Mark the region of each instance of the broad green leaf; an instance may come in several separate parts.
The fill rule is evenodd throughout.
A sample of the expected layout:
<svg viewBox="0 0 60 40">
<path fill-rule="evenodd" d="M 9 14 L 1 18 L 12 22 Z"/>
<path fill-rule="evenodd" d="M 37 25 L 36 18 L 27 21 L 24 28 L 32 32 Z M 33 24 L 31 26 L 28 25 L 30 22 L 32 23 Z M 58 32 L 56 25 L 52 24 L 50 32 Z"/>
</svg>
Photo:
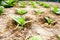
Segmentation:
<svg viewBox="0 0 60 40">
<path fill-rule="evenodd" d="M 41 10 L 36 10 L 36 12 L 35 10 L 36 14 L 42 14 L 43 11 Z"/>
<path fill-rule="evenodd" d="M 30 40 L 41 40 L 43 39 L 39 36 L 34 36 L 30 38 L 28 39 Z"/>
<path fill-rule="evenodd" d="M 23 17 L 13 16 L 12 17 L 16 22 L 22 26 L 24 25 L 25 21 L 25 19 Z"/>
<path fill-rule="evenodd" d="M 52 24 L 51 23 L 53 20 L 47 17 L 45 17 L 46 20 L 48 24 Z"/>
<path fill-rule="evenodd" d="M 35 4 L 32 6 L 35 8 L 37 8 L 37 5 Z"/>
<path fill-rule="evenodd" d="M 56 6 L 54 6 L 54 11 L 57 12 L 58 11 L 58 7 Z"/>
<path fill-rule="evenodd" d="M 5 0 L 3 1 L 7 3 L 11 3 L 15 0 Z"/>
<path fill-rule="evenodd" d="M 60 14 L 60 9 L 58 9 L 58 12 L 57 10 L 56 14 Z"/>
<path fill-rule="evenodd" d="M 45 2 L 40 2 L 38 1 L 37 3 L 42 6 L 44 3 Z"/>
<path fill-rule="evenodd" d="M 17 9 L 18 14 L 22 15 L 26 13 L 28 11 L 26 11 L 22 9 Z"/>
<path fill-rule="evenodd" d="M 50 4 L 43 4 L 43 7 L 48 8 L 50 7 Z"/>
<path fill-rule="evenodd" d="M 36 3 L 34 1 L 30 1 L 30 4 L 33 5 Z"/>
<path fill-rule="evenodd" d="M 57 6 L 54 6 L 54 7 L 52 11 L 56 14 L 60 14 L 60 8 L 59 10 Z"/>
<path fill-rule="evenodd" d="M 11 3 L 15 0 L 8 0 L 8 3 Z"/>
<path fill-rule="evenodd" d="M 7 5 L 5 6 L 9 5 L 3 1 L 2 0 L 1 5 L 3 6 Z"/>
<path fill-rule="evenodd" d="M 0 15 L 1 15 L 3 11 L 4 13 L 4 7 L 2 6 L 0 6 Z"/>
<path fill-rule="evenodd" d="M 37 6 L 36 2 L 32 1 L 30 1 L 30 4 L 35 8 L 37 8 Z"/>
<path fill-rule="evenodd" d="M 24 8 L 26 4 L 26 3 L 27 2 L 23 1 L 21 2 L 20 3 L 20 7 Z"/>
</svg>

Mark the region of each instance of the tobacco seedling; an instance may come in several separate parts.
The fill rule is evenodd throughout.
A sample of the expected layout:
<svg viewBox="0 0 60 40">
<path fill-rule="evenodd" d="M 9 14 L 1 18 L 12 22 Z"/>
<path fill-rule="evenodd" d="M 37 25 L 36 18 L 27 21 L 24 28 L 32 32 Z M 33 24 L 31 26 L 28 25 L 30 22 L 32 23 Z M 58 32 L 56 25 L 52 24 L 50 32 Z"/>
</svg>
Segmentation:
<svg viewBox="0 0 60 40">
<path fill-rule="evenodd" d="M 17 9 L 17 13 L 21 15 L 25 14 L 26 12 L 27 14 L 27 11 L 22 9 Z"/>
<path fill-rule="evenodd" d="M 48 8 L 50 8 L 50 4 L 43 4 L 43 7 Z"/>
<path fill-rule="evenodd" d="M 42 6 L 44 3 L 42 2 L 37 1 L 38 4 Z"/>
<path fill-rule="evenodd" d="M 8 8 L 13 6 L 19 1 L 17 0 L 3 0 L 0 2 L 0 6 L 1 5 L 5 7 L 9 7 Z"/>
<path fill-rule="evenodd" d="M 27 21 L 24 17 L 12 16 L 11 17 L 12 19 L 18 23 L 19 24 L 15 27 L 19 28 L 23 28 L 25 24 L 26 25 L 28 23 L 30 23 L 32 21 Z M 30 24 L 28 24 L 28 25 L 29 25 Z"/>
<path fill-rule="evenodd" d="M 16 16 L 11 17 L 14 19 L 12 20 L 15 20 L 19 25 L 23 26 L 25 23 L 25 18 Z"/>
<path fill-rule="evenodd" d="M 0 6 L 0 16 L 4 11 L 4 7 L 2 6 Z"/>
<path fill-rule="evenodd" d="M 26 4 L 27 3 L 23 1 L 21 2 L 20 3 L 20 7 L 23 8 L 24 8 Z"/>
<path fill-rule="evenodd" d="M 53 12 L 56 14 L 60 14 L 60 8 L 59 10 L 57 6 L 53 6 L 55 7 L 52 9 L 52 13 Z"/>
<path fill-rule="evenodd" d="M 39 2 L 39 0 L 37 3 L 42 6 L 46 8 L 49 8 L 50 6 L 50 4 L 47 4 L 43 2 Z"/>
<path fill-rule="evenodd" d="M 36 14 L 42 14 L 44 12 L 40 10 L 35 10 Z"/>
<path fill-rule="evenodd" d="M 35 8 L 37 8 L 37 6 L 36 2 L 30 1 L 30 4 Z"/>
<path fill-rule="evenodd" d="M 54 21 L 53 20 L 47 17 L 45 17 L 46 22 L 49 24 L 52 24 L 50 23 Z"/>
<path fill-rule="evenodd" d="M 43 39 L 39 36 L 34 36 L 30 38 L 28 39 L 30 40 L 41 40 Z"/>
</svg>

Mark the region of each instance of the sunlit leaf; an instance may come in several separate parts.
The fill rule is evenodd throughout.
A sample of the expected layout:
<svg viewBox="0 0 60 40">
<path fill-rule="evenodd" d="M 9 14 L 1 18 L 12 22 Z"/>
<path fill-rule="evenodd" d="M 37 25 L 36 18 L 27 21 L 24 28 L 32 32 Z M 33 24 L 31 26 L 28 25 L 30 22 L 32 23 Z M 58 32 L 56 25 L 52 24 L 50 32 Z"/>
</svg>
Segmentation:
<svg viewBox="0 0 60 40">
<path fill-rule="evenodd" d="M 1 5 L 5 7 L 10 7 L 14 6 L 17 2 L 19 0 L 3 0 L 0 2 L 0 6 Z"/>
<path fill-rule="evenodd" d="M 43 39 L 39 36 L 34 36 L 30 38 L 28 39 L 30 40 L 41 40 Z"/>
<path fill-rule="evenodd" d="M 36 2 L 32 1 L 30 1 L 30 4 L 35 8 L 37 8 L 37 6 Z"/>
<path fill-rule="evenodd" d="M 0 15 L 1 15 L 3 11 L 4 13 L 4 7 L 2 6 L 0 6 Z"/>
<path fill-rule="evenodd" d="M 43 7 L 48 8 L 50 7 L 50 4 L 43 4 Z"/>
<path fill-rule="evenodd" d="M 22 26 L 23 24 L 24 26 L 25 20 L 23 17 L 13 16 L 12 17 L 16 22 Z"/>
<path fill-rule="evenodd" d="M 21 2 L 20 3 L 20 7 L 24 8 L 26 4 L 26 3 L 27 2 L 23 1 Z"/>
<path fill-rule="evenodd" d="M 17 9 L 18 14 L 22 15 L 26 13 L 28 11 L 26 11 L 22 9 Z"/>
<path fill-rule="evenodd" d="M 59 10 L 57 6 L 54 6 L 52 10 L 52 12 L 54 12 L 56 14 L 60 14 L 60 8 Z"/>
<path fill-rule="evenodd" d="M 51 24 L 51 23 L 53 20 L 47 17 L 45 17 L 47 23 L 50 24 Z"/>
</svg>

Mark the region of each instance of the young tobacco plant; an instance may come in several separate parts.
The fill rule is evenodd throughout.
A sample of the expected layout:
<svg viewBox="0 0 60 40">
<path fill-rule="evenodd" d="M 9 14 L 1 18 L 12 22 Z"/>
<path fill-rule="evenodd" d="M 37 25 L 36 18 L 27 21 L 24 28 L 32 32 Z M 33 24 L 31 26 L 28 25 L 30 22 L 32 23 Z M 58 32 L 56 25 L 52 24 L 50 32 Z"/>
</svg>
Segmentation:
<svg viewBox="0 0 60 40">
<path fill-rule="evenodd" d="M 20 3 L 20 7 L 23 8 L 25 7 L 26 3 L 27 2 L 23 1 L 21 2 Z"/>
<path fill-rule="evenodd" d="M 49 8 L 50 6 L 50 4 L 45 4 L 47 3 L 37 1 L 38 4 L 46 8 Z"/>
<path fill-rule="evenodd" d="M 48 8 L 50 8 L 50 4 L 43 4 L 43 7 Z"/>
<path fill-rule="evenodd" d="M 52 10 L 52 12 L 54 12 L 56 14 L 60 14 L 60 8 L 59 10 L 57 6 L 54 6 Z"/>
<path fill-rule="evenodd" d="M 25 18 L 16 16 L 12 16 L 13 20 L 15 20 L 20 26 L 21 24 L 22 28 L 25 23 Z"/>
<path fill-rule="evenodd" d="M 27 21 L 24 17 L 12 16 L 10 17 L 19 24 L 18 25 L 17 27 L 19 28 L 23 28 L 25 24 L 29 23 L 32 21 Z M 30 24 L 28 24 L 28 25 L 29 25 Z"/>
<path fill-rule="evenodd" d="M 42 14 L 44 12 L 41 10 L 35 10 L 36 14 Z"/>
<path fill-rule="evenodd" d="M 42 6 L 44 3 L 45 2 L 41 2 L 37 1 L 38 4 Z"/>
<path fill-rule="evenodd" d="M 17 9 L 17 13 L 21 15 L 25 14 L 26 12 L 27 14 L 27 11 L 22 9 Z"/>
<path fill-rule="evenodd" d="M 30 1 L 30 4 L 34 7 L 32 8 L 37 8 L 37 6 L 36 2 L 32 1 Z"/>
<path fill-rule="evenodd" d="M 49 24 L 52 24 L 50 23 L 54 21 L 53 20 L 47 17 L 45 17 L 46 22 Z"/>
<path fill-rule="evenodd" d="M 7 8 L 14 6 L 18 1 L 19 0 L 3 0 L 0 2 L 0 6 L 1 5 Z"/>
</svg>

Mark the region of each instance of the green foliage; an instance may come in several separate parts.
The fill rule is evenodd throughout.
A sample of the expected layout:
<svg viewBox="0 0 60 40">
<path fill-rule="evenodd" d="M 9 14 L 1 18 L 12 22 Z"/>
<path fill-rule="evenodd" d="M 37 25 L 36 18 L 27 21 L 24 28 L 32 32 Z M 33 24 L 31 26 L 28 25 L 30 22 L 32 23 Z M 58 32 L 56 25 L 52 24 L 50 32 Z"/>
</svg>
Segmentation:
<svg viewBox="0 0 60 40">
<path fill-rule="evenodd" d="M 37 5 L 33 5 L 34 8 L 37 8 Z"/>
<path fill-rule="evenodd" d="M 53 9 L 55 9 L 53 11 L 57 12 L 58 11 L 58 7 L 56 6 L 55 5 Z"/>
<path fill-rule="evenodd" d="M 0 6 L 1 5 L 5 7 L 10 7 L 14 6 L 17 2 L 19 0 L 3 0 L 0 2 Z"/>
<path fill-rule="evenodd" d="M 20 3 L 20 7 L 23 8 L 25 7 L 26 3 L 27 2 L 23 1 L 21 2 Z"/>
<path fill-rule="evenodd" d="M 36 3 L 34 1 L 30 1 L 30 4 L 33 5 Z"/>
<path fill-rule="evenodd" d="M 42 2 L 37 1 L 38 4 L 42 6 L 44 3 Z"/>
<path fill-rule="evenodd" d="M 58 9 L 58 12 L 57 10 L 56 14 L 60 14 L 60 9 Z"/>
<path fill-rule="evenodd" d="M 23 17 L 13 16 L 12 17 L 19 25 L 23 26 L 25 22 L 25 19 Z"/>
<path fill-rule="evenodd" d="M 39 36 L 34 36 L 30 38 L 28 39 L 30 40 L 41 40 L 43 39 Z"/>
<path fill-rule="evenodd" d="M 52 12 L 54 12 L 56 14 L 60 14 L 60 8 L 59 10 L 57 6 L 54 6 Z"/>
<path fill-rule="evenodd" d="M 4 11 L 4 7 L 2 6 L 0 6 L 0 16 Z"/>
<path fill-rule="evenodd" d="M 46 8 L 49 8 L 50 6 L 50 4 L 45 4 L 47 3 L 37 1 L 38 4 Z"/>
<path fill-rule="evenodd" d="M 26 13 L 28 11 L 26 11 L 22 9 L 19 9 L 17 10 L 18 14 L 22 15 Z"/>
<path fill-rule="evenodd" d="M 30 1 L 30 4 L 35 8 L 37 8 L 37 6 L 36 2 L 32 1 Z"/>
<path fill-rule="evenodd" d="M 43 7 L 48 8 L 51 6 L 48 4 L 43 4 Z"/>
<path fill-rule="evenodd" d="M 50 24 L 51 24 L 51 23 L 53 20 L 47 17 L 45 17 L 47 23 Z"/>
<path fill-rule="evenodd" d="M 36 14 L 42 14 L 44 12 L 41 10 L 36 10 L 36 12 L 35 10 Z"/>
</svg>

